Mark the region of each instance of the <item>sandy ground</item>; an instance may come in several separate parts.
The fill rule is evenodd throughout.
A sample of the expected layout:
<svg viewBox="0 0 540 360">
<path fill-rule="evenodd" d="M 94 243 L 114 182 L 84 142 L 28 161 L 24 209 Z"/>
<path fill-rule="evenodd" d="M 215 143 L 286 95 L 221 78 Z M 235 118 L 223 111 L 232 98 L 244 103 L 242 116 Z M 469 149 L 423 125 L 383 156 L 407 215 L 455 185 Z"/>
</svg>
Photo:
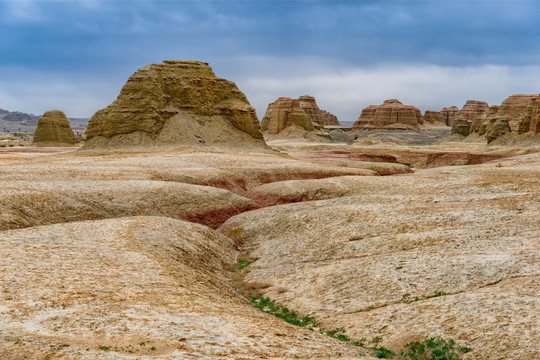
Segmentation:
<svg viewBox="0 0 540 360">
<path fill-rule="evenodd" d="M 159 152 L 110 152 L 12 148 L 0 152 L 0 359 L 209 359 L 370 358 L 366 350 L 290 324 L 258 310 L 236 291 L 235 278 L 228 270 L 239 257 L 250 256 L 256 261 L 237 276 L 272 298 L 303 315 L 314 315 L 326 330 L 343 327 L 351 339 L 383 337 L 383 345 L 398 351 L 407 341 L 441 335 L 473 349 L 463 359 L 538 359 L 539 323 L 540 155 L 530 148 L 487 147 L 479 144 L 449 144 L 426 146 L 365 145 L 303 144 L 289 142 L 283 146 L 290 154 L 223 152 L 202 152 L 186 148 Z"/>
<path fill-rule="evenodd" d="M 315 200 L 307 202 L 270 207 L 242 214 L 229 219 L 221 229 L 243 228 L 249 254 L 258 260 L 251 266 L 247 281 L 266 283 L 263 293 L 307 314 L 315 314 L 323 319 L 328 327 L 344 327 L 353 338 L 381 336 L 385 346 L 396 349 L 403 345 L 404 338 L 422 338 L 436 336 L 454 339 L 475 349 L 465 357 L 475 359 L 534 359 L 540 356 L 538 345 L 540 294 L 540 227 L 538 221 L 540 210 L 540 154 L 531 154 L 500 162 L 473 166 L 445 167 L 420 171 L 414 174 L 385 177 L 341 177 L 329 179 L 275 183 L 252 189 L 268 198 Z"/>
</svg>

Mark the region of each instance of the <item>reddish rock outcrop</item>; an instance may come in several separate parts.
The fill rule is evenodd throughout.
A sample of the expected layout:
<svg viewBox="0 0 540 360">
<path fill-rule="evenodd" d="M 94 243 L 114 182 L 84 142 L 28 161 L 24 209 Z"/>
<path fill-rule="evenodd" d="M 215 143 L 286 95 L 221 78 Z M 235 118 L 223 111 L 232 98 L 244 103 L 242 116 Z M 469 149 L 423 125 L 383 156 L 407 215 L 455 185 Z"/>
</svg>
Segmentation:
<svg viewBox="0 0 540 360">
<path fill-rule="evenodd" d="M 423 119 L 424 125 L 429 124 L 434 125 L 438 125 L 442 126 L 446 125 L 445 121 L 441 113 L 441 112 L 427 110 L 423 115 Z"/>
<path fill-rule="evenodd" d="M 280 97 L 274 102 L 269 104 L 261 123 L 261 131 L 270 134 L 277 134 L 292 125 L 295 125 L 304 129 L 307 131 L 313 131 L 314 129 L 313 123 L 311 119 L 301 106 L 299 100 L 286 97 Z"/>
<path fill-rule="evenodd" d="M 447 126 L 453 126 L 455 116 L 459 113 L 459 109 L 455 106 L 450 106 L 452 107 L 446 107 L 441 110 L 441 114 Z"/>
<path fill-rule="evenodd" d="M 334 115 L 324 110 L 322 110 L 322 117 L 323 125 L 326 126 L 340 126 L 337 116 Z"/>
<path fill-rule="evenodd" d="M 60 147 L 65 146 L 72 146 L 77 142 L 67 117 L 61 110 L 52 110 L 44 113 L 44 114 L 39 120 L 34 135 L 33 144 L 37 146 L 56 146 Z"/>
<path fill-rule="evenodd" d="M 171 145 L 202 145 L 241 146 L 249 144 L 259 147 L 267 148 L 263 140 L 255 110 L 249 103 L 246 97 L 233 82 L 216 77 L 210 66 L 206 63 L 195 61 L 181 61 L 172 60 L 157 64 L 151 64 L 140 69 L 132 75 L 122 89 L 117 99 L 110 106 L 95 113 L 88 125 L 86 147 L 94 148 L 126 146 Z"/>
<path fill-rule="evenodd" d="M 497 113 L 497 117 L 508 117 L 508 121 L 512 131 L 517 132 L 519 128 L 519 120 L 522 114 L 527 106 L 528 102 L 537 95 L 517 94 L 509 97 L 503 101 Z"/>
<path fill-rule="evenodd" d="M 422 116 L 420 110 L 413 106 L 407 105 L 403 105 L 398 99 L 391 99 L 389 100 L 385 100 L 383 104 L 378 106 L 372 105 L 362 110 L 361 114 L 357 121 L 354 123 L 353 128 L 407 128 L 418 129 L 423 122 Z"/>
<path fill-rule="evenodd" d="M 468 136 L 470 133 L 471 126 L 471 122 L 467 121 L 460 112 L 454 117 L 454 122 L 452 128 L 452 135 L 455 134 L 459 134 L 464 136 Z"/>
<path fill-rule="evenodd" d="M 461 108 L 461 113 L 466 120 L 472 122 L 475 118 L 488 112 L 489 108 L 488 104 L 483 101 L 471 100 L 467 100 L 466 104 Z"/>
<path fill-rule="evenodd" d="M 535 133 L 540 133 L 540 96 L 537 95 L 528 102 L 527 106 L 520 117 L 518 133 L 521 134 L 531 131 Z"/>
<path fill-rule="evenodd" d="M 324 124 L 322 118 L 322 112 L 316 102 L 315 98 L 311 96 L 307 95 L 303 95 L 298 98 L 300 106 L 309 117 L 314 125 L 323 126 Z"/>
</svg>

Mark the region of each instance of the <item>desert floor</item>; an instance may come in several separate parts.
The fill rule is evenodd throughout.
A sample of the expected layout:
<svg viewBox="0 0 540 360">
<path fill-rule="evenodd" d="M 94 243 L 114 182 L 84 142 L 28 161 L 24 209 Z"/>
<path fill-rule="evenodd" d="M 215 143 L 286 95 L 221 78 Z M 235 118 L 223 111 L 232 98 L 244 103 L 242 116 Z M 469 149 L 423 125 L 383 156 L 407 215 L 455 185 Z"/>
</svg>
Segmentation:
<svg viewBox="0 0 540 360">
<path fill-rule="evenodd" d="M 4 147 L 0 153 L 0 359 L 206 359 L 373 358 L 372 346 L 381 346 L 398 352 L 407 342 L 440 336 L 472 350 L 459 355 L 464 359 L 539 359 L 540 351 L 540 149 L 492 147 L 479 144 L 401 145 L 357 141 L 351 144 L 324 144 L 278 141 L 270 145 L 283 153 L 225 152 L 182 149 L 167 151 L 79 151 L 75 149 Z M 247 295 L 265 296 L 303 316 L 315 317 L 317 325 L 298 327 L 255 308 Z M 344 342 L 325 334 L 332 329 L 352 340 Z M 383 338 L 377 345 L 369 340 Z"/>
</svg>

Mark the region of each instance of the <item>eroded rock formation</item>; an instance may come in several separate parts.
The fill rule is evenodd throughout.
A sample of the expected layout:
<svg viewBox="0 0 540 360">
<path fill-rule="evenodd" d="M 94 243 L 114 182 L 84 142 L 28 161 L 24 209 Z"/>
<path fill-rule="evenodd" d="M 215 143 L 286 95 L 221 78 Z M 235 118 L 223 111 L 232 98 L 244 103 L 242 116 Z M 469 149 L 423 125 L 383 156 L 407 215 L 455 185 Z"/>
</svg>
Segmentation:
<svg viewBox="0 0 540 360">
<path fill-rule="evenodd" d="M 484 117 L 478 117 L 472 124 L 471 131 L 480 136 L 484 136 L 489 144 L 501 136 L 511 133 L 513 136 L 506 136 L 503 142 L 510 141 L 514 141 L 521 142 L 517 137 L 530 131 L 536 133 L 540 110 L 538 103 L 538 95 L 529 95 L 520 94 L 513 95 L 504 100 L 500 106 L 492 106 Z"/>
<path fill-rule="evenodd" d="M 34 135 L 33 144 L 39 146 L 73 146 L 76 142 L 76 140 L 68 119 L 62 110 L 52 110 L 46 112 L 39 120 Z"/>
<path fill-rule="evenodd" d="M 326 126 L 340 126 L 340 124 L 336 115 L 334 115 L 324 110 L 322 110 L 322 117 L 323 125 Z"/>
<path fill-rule="evenodd" d="M 403 105 L 398 99 L 391 99 L 383 101 L 385 102 L 381 105 L 371 105 L 361 111 L 363 112 L 353 126 L 355 128 L 401 128 L 418 129 L 423 123 L 422 116 L 420 110 L 413 106 L 407 105 Z"/>
<path fill-rule="evenodd" d="M 502 103 L 497 113 L 497 117 L 507 117 L 510 127 L 513 132 L 517 132 L 519 128 L 519 120 L 522 114 L 526 108 L 529 101 L 537 95 L 517 94 L 518 95 L 513 95 L 505 99 Z"/>
<path fill-rule="evenodd" d="M 280 97 L 274 102 L 269 104 L 261 123 L 261 131 L 270 134 L 277 134 L 290 126 L 294 125 L 302 128 L 308 131 L 313 131 L 314 129 L 313 123 L 310 117 L 300 105 L 300 100 L 286 97 Z"/>
<path fill-rule="evenodd" d="M 249 103 L 246 97 L 233 82 L 216 77 L 210 66 L 205 62 L 169 60 L 159 64 L 151 64 L 140 69 L 132 75 L 122 89 L 117 99 L 108 107 L 97 112 L 90 121 L 86 132 L 87 140 L 85 147 L 97 148 L 102 147 L 164 145 L 198 145 L 243 146 L 248 144 L 266 148 L 259 130 L 259 124 L 255 110 Z"/>
<path fill-rule="evenodd" d="M 509 117 L 500 118 L 498 117 L 490 120 L 486 128 L 485 136 L 488 143 L 490 143 L 499 137 L 511 132 L 511 128 L 509 124 Z"/>
<path fill-rule="evenodd" d="M 427 110 L 424 114 L 423 116 L 423 120 L 424 124 L 441 125 L 446 125 L 446 123 L 441 113 L 442 112 L 439 112 Z"/>
<path fill-rule="evenodd" d="M 482 101 L 472 100 L 467 100 L 466 104 L 461 108 L 461 113 L 465 119 L 472 122 L 475 118 L 488 112 L 489 106 L 486 102 Z"/>
<path fill-rule="evenodd" d="M 307 95 L 302 95 L 298 99 L 300 106 L 309 117 L 314 125 L 323 126 L 324 124 L 322 118 L 322 112 L 316 102 L 315 98 L 311 96 Z"/>
<path fill-rule="evenodd" d="M 537 95 L 528 102 L 527 106 L 521 115 L 519 120 L 519 124 L 518 133 L 522 134 L 526 133 L 530 131 L 536 133 L 540 133 L 540 96 Z"/>
<path fill-rule="evenodd" d="M 465 119 L 461 113 L 459 113 L 454 117 L 454 122 L 452 128 L 452 135 L 455 134 L 463 135 L 464 136 L 468 136 L 470 133 L 471 126 L 471 122 Z"/>
<path fill-rule="evenodd" d="M 459 111 L 459 110 L 456 106 L 452 106 L 450 107 L 446 107 L 441 110 L 441 113 L 445 122 L 447 126 L 453 126 L 455 116 L 456 116 Z"/>
</svg>

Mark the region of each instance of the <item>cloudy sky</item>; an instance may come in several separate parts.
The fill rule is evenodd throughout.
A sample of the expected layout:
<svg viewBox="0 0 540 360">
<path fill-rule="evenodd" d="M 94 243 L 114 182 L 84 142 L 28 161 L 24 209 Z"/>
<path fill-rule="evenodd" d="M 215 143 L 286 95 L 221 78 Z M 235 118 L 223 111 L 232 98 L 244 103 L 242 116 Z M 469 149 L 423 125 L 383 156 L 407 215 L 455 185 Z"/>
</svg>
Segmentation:
<svg viewBox="0 0 540 360">
<path fill-rule="evenodd" d="M 268 103 L 280 96 L 296 97 L 306 94 L 315 95 L 320 107 L 334 113 L 343 121 L 354 121 L 366 105 L 379 103 L 388 98 L 395 98 L 424 110 L 435 110 L 452 105 L 462 106 L 467 99 L 484 100 L 491 104 L 497 104 L 513 93 L 540 93 L 540 1 L 433 0 L 429 1 L 388 0 L 370 1 L 268 1 L 246 0 L 242 1 L 56 0 L 0 0 L 0 108 L 40 114 L 49 109 L 62 109 L 71 117 L 88 117 L 114 100 L 128 77 L 140 67 L 167 59 L 192 59 L 209 62 L 218 76 L 234 81 L 257 109 L 259 117 L 263 116 Z"/>
</svg>

